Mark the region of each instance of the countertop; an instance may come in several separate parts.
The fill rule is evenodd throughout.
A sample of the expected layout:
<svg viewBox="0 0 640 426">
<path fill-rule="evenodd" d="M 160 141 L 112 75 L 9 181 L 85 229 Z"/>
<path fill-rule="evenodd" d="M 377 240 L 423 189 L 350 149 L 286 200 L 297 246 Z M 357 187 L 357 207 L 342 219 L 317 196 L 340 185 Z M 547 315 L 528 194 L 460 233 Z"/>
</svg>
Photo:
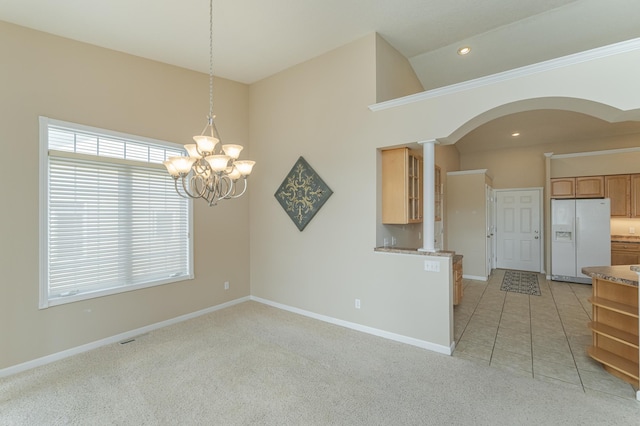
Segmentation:
<svg viewBox="0 0 640 426">
<path fill-rule="evenodd" d="M 586 267 L 582 268 L 582 273 L 593 278 L 597 278 L 628 285 L 634 286 L 638 286 L 638 275 L 636 271 L 640 271 L 640 265 L 617 265 L 613 266 L 604 266 Z"/>
<path fill-rule="evenodd" d="M 453 257 L 454 262 L 461 260 L 463 256 L 452 251 L 437 251 L 433 252 L 421 251 L 417 249 L 412 248 L 390 247 L 375 247 L 374 251 L 378 252 L 387 253 L 401 254 L 420 255 L 432 256 L 449 257 Z"/>
<path fill-rule="evenodd" d="M 632 243 L 640 244 L 640 236 L 620 235 L 611 235 L 611 242 Z"/>
</svg>

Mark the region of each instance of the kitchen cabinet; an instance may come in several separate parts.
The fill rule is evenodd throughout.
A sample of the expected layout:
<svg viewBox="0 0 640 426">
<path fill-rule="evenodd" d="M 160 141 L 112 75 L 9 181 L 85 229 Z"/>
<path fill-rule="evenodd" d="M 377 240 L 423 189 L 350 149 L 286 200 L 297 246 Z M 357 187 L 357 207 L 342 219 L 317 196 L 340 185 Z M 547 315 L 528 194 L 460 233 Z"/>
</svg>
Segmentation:
<svg viewBox="0 0 640 426">
<path fill-rule="evenodd" d="M 605 370 L 636 387 L 640 384 L 639 376 L 638 301 L 638 286 L 637 275 L 626 266 L 602 268 L 586 268 L 582 271 L 592 276 L 592 296 L 588 299 L 592 306 L 592 321 L 587 324 L 592 333 L 592 345 L 587 348 L 588 355 L 602 364 Z"/>
<path fill-rule="evenodd" d="M 453 277 L 454 281 L 453 296 L 454 301 L 453 302 L 454 305 L 458 305 L 462 299 L 463 295 L 463 280 L 462 255 L 454 255 L 453 262 Z"/>
<path fill-rule="evenodd" d="M 611 265 L 635 265 L 640 264 L 640 243 L 618 242 L 611 242 Z"/>
<path fill-rule="evenodd" d="M 605 197 L 611 198 L 611 217 L 640 218 L 640 174 L 626 174 L 622 175 L 615 175 L 605 176 Z"/>
<path fill-rule="evenodd" d="M 604 176 L 588 176 L 586 177 L 575 177 L 575 198 L 604 198 Z"/>
<path fill-rule="evenodd" d="M 612 175 L 610 176 L 605 176 L 605 197 L 611 199 L 611 217 L 630 217 L 631 211 L 631 179 L 630 175 Z"/>
<path fill-rule="evenodd" d="M 434 192 L 435 196 L 434 198 L 435 208 L 435 221 L 438 222 L 442 220 L 442 196 L 443 190 L 442 192 L 441 170 L 439 166 L 435 166 L 434 176 L 435 184 Z"/>
<path fill-rule="evenodd" d="M 555 178 L 551 179 L 551 198 L 561 199 L 564 198 L 570 199 L 575 198 L 603 198 L 605 195 L 605 181 L 604 176 L 583 176 L 579 177 Z"/>
<path fill-rule="evenodd" d="M 630 195 L 631 213 L 632 218 L 640 218 L 640 174 L 634 174 L 630 175 L 631 187 Z"/>
<path fill-rule="evenodd" d="M 421 223 L 423 214 L 422 205 L 423 165 L 422 156 L 406 147 L 382 150 L 382 224 L 404 224 Z"/>
<path fill-rule="evenodd" d="M 551 198 L 575 198 L 575 177 L 570 177 L 568 178 L 555 178 L 551 179 Z"/>
</svg>

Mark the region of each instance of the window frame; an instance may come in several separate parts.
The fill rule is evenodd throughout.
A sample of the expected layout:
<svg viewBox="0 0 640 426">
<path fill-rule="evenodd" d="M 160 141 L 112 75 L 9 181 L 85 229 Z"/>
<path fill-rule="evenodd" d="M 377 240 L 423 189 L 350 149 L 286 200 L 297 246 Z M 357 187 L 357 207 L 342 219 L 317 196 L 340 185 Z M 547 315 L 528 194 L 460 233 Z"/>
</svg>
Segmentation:
<svg viewBox="0 0 640 426">
<path fill-rule="evenodd" d="M 147 288 L 194 279 L 194 243 L 193 232 L 194 222 L 193 200 L 187 199 L 188 261 L 188 270 L 186 275 L 132 285 L 125 285 L 66 296 L 51 297 L 49 291 L 49 179 L 50 174 L 49 147 L 49 130 L 50 126 L 62 127 L 79 132 L 92 134 L 99 137 L 120 139 L 127 141 L 170 148 L 184 152 L 184 145 L 83 125 L 40 116 L 39 121 L 39 266 L 39 310 L 54 306 Z M 135 163 L 139 166 L 156 168 L 155 163 L 120 159 L 111 157 L 89 156 L 80 153 L 70 154 L 77 157 L 102 158 L 119 162 Z M 159 163 L 159 167 L 165 167 Z"/>
</svg>

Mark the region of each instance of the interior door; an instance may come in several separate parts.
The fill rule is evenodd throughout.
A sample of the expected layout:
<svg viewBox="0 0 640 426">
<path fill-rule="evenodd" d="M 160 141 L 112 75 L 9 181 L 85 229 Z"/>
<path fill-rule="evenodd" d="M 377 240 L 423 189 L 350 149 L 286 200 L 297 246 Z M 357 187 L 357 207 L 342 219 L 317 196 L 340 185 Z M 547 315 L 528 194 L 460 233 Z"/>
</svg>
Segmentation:
<svg viewBox="0 0 640 426">
<path fill-rule="evenodd" d="M 494 191 L 489 185 L 485 185 L 486 199 L 486 234 L 487 238 L 486 243 L 486 252 L 487 256 L 486 263 L 487 264 L 486 268 L 487 276 L 491 275 L 492 270 L 495 268 L 495 214 Z"/>
<path fill-rule="evenodd" d="M 541 220 L 541 189 L 536 187 L 531 189 L 507 190 L 496 190 L 497 207 L 496 228 L 497 248 L 497 268 L 521 270 L 536 272 L 541 272 L 541 251 L 542 243 Z"/>
</svg>

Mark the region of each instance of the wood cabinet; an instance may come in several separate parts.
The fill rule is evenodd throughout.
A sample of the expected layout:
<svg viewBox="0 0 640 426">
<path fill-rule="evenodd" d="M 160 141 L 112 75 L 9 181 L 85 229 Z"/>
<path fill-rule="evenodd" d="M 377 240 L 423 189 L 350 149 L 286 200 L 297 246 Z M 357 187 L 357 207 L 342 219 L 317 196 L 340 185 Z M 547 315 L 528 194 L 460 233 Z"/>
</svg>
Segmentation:
<svg viewBox="0 0 640 426">
<path fill-rule="evenodd" d="M 568 178 L 555 178 L 551 179 L 551 198 L 575 198 L 575 177 L 570 177 Z"/>
<path fill-rule="evenodd" d="M 593 313 L 593 321 L 588 324 L 592 332 L 592 345 L 587 349 L 587 353 L 593 358 L 603 364 L 604 369 L 636 387 L 640 384 L 639 376 L 638 349 L 639 344 L 638 333 L 638 287 L 593 277 L 593 294 L 589 301 L 592 305 Z"/>
<path fill-rule="evenodd" d="M 435 195 L 434 199 L 435 221 L 437 222 L 442 220 L 442 195 L 443 191 L 442 189 L 441 170 L 439 166 L 435 166 L 434 177 L 435 182 L 434 195 Z"/>
<path fill-rule="evenodd" d="M 640 264 L 640 244 L 636 243 L 612 242 L 611 245 L 611 265 L 635 265 Z"/>
<path fill-rule="evenodd" d="M 640 218 L 640 174 L 626 174 L 622 175 L 613 175 L 605 176 L 605 197 L 611 198 L 611 217 Z"/>
<path fill-rule="evenodd" d="M 556 178 L 551 179 L 551 198 L 561 199 L 562 198 L 603 198 L 605 195 L 605 181 L 604 176 L 584 176 L 580 177 Z"/>
<path fill-rule="evenodd" d="M 454 281 L 453 296 L 453 305 L 458 305 L 463 297 L 463 276 L 462 259 L 462 255 L 454 255 L 453 264 L 453 277 Z"/>
<path fill-rule="evenodd" d="M 382 150 L 382 224 L 409 224 L 422 222 L 423 210 L 422 204 L 423 166 L 422 157 L 406 147 Z"/>
<path fill-rule="evenodd" d="M 611 217 L 630 217 L 631 211 L 631 180 L 630 175 L 613 175 L 609 176 L 605 176 L 605 197 L 610 198 L 611 208 Z"/>
</svg>

